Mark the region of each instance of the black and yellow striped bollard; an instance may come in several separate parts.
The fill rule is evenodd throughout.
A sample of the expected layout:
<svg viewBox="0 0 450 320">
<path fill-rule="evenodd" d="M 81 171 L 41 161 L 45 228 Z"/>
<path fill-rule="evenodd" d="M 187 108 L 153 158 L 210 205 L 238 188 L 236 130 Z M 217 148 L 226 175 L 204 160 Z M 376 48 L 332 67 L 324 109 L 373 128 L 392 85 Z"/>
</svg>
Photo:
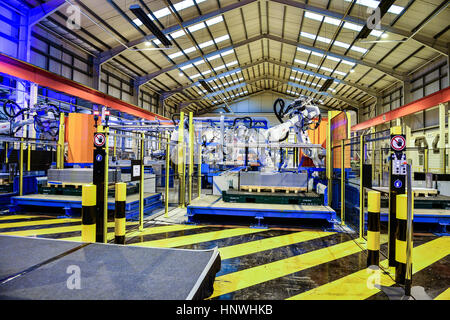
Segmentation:
<svg viewBox="0 0 450 320">
<path fill-rule="evenodd" d="M 406 284 L 407 242 L 407 209 L 408 199 L 407 194 L 402 194 L 396 196 L 396 211 L 397 227 L 396 231 L 395 252 L 396 267 L 395 270 L 395 281 L 398 283 L 403 285 Z M 412 268 L 412 262 L 409 267 Z M 413 211 L 413 207 L 411 210 Z"/>
<path fill-rule="evenodd" d="M 96 242 L 96 186 L 92 184 L 82 185 L 82 242 L 89 242 L 93 243 Z"/>
<path fill-rule="evenodd" d="M 126 202 L 126 183 L 116 183 L 115 188 L 115 244 L 125 244 L 126 224 L 125 208 Z"/>
<path fill-rule="evenodd" d="M 368 216 L 367 239 L 367 248 L 368 252 L 367 263 L 367 267 L 374 265 L 379 267 L 380 251 L 380 192 L 376 191 L 368 191 Z"/>
</svg>

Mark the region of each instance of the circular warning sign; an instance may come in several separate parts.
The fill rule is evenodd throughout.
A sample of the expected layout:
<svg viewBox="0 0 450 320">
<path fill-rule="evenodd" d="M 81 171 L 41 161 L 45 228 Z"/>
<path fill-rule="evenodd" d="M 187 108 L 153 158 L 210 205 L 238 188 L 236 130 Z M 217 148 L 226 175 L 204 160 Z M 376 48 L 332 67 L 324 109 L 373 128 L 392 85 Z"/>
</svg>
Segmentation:
<svg viewBox="0 0 450 320">
<path fill-rule="evenodd" d="M 102 133 L 96 133 L 94 136 L 94 145 L 97 147 L 103 147 L 105 145 L 106 139 L 105 135 Z"/>
<path fill-rule="evenodd" d="M 400 151 L 404 150 L 406 146 L 406 142 L 405 137 L 401 136 L 402 135 L 398 135 L 391 138 L 391 147 L 396 151 Z"/>
</svg>

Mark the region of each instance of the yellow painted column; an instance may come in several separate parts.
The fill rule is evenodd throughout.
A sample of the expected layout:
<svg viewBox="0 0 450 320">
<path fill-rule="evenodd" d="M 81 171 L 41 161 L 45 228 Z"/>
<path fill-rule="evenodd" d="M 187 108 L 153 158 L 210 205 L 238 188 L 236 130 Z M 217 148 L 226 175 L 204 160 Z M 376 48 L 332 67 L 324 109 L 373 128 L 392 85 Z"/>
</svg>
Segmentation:
<svg viewBox="0 0 450 320">
<path fill-rule="evenodd" d="M 56 160 L 57 169 L 63 169 L 64 167 L 64 157 L 65 129 L 65 114 L 61 112 L 60 116 L 60 120 L 58 137 L 57 156 L 57 162 Z"/>
<path fill-rule="evenodd" d="M 407 264 L 407 241 L 408 237 L 407 232 L 407 211 L 408 199 L 407 194 L 396 195 L 396 210 L 397 226 L 395 244 L 395 256 L 396 264 L 395 273 L 396 271 L 395 281 L 400 284 L 406 284 Z M 413 200 L 411 205 L 412 215 L 413 217 Z M 412 261 L 411 255 L 408 261 Z M 412 274 L 411 269 L 408 275 Z M 412 268 L 412 262 L 409 267 Z"/>
<path fill-rule="evenodd" d="M 19 155 L 19 195 L 22 196 L 23 194 L 23 175 L 24 168 L 23 149 L 24 142 L 23 144 L 24 139 L 22 137 L 21 139 Z"/>
<path fill-rule="evenodd" d="M 82 242 L 86 242 L 95 243 L 96 241 L 96 186 L 92 184 L 82 185 L 82 227 L 81 234 Z"/>
<path fill-rule="evenodd" d="M 115 221 L 115 244 L 125 244 L 126 226 L 126 216 L 125 212 L 126 202 L 126 183 L 120 182 L 115 184 L 115 216 L 114 214 Z"/>
<path fill-rule="evenodd" d="M 332 145 L 331 132 L 331 124 L 332 112 L 328 110 L 327 134 L 326 139 L 326 174 L 328 183 L 327 188 L 327 192 L 328 204 L 331 208 L 332 200 L 332 148 L 331 143 Z"/>
<path fill-rule="evenodd" d="M 9 145 L 8 147 L 8 142 L 6 142 L 5 145 L 5 162 L 7 165 L 9 160 L 8 155 L 8 151 Z"/>
<path fill-rule="evenodd" d="M 344 140 L 341 140 L 341 225 L 345 225 L 345 159 Z"/>
<path fill-rule="evenodd" d="M 31 145 L 32 144 L 28 143 L 27 148 L 27 171 L 31 171 Z"/>
<path fill-rule="evenodd" d="M 198 198 L 202 197 L 201 196 L 201 180 L 202 176 L 201 176 L 202 152 L 202 146 L 199 142 L 198 147 L 198 183 Z"/>
<path fill-rule="evenodd" d="M 168 131 L 166 134 L 167 138 L 166 151 L 166 170 L 165 183 L 165 217 L 168 217 L 169 197 L 170 193 L 169 194 L 170 168 L 170 134 Z"/>
<path fill-rule="evenodd" d="M 368 252 L 367 261 L 367 267 L 374 265 L 379 267 L 380 251 L 380 192 L 376 191 L 368 191 L 368 217 L 367 240 L 367 254 Z"/>
<path fill-rule="evenodd" d="M 145 136 L 143 131 L 141 134 L 140 153 L 141 167 L 140 186 L 139 193 L 140 191 L 139 210 L 139 231 L 143 231 L 144 208 L 144 175 L 145 177 L 144 168 L 144 150 L 145 140 L 144 142 Z"/>
<path fill-rule="evenodd" d="M 180 118 L 178 132 L 178 149 L 177 147 L 178 155 L 178 174 L 180 183 L 179 187 L 180 193 L 179 191 L 180 197 L 180 206 L 181 208 L 185 208 L 185 172 L 184 149 L 184 112 L 180 112 Z"/>
<path fill-rule="evenodd" d="M 359 197 L 360 203 L 359 209 L 360 213 L 360 220 L 359 233 L 359 237 L 361 240 L 364 236 L 364 210 L 365 190 L 363 180 L 363 167 L 365 158 L 364 145 L 364 135 L 361 135 L 360 138 L 360 199 Z"/>
<path fill-rule="evenodd" d="M 193 116 L 193 112 L 189 112 L 189 183 L 188 198 L 189 204 L 191 203 L 192 199 L 193 175 L 194 163 L 194 133 Z"/>
<path fill-rule="evenodd" d="M 106 139 L 105 144 L 105 170 L 104 174 L 105 178 L 104 185 L 104 197 L 103 222 L 104 220 L 103 229 L 103 243 L 107 243 L 107 239 L 108 229 L 107 231 L 108 223 L 108 189 L 109 183 L 109 128 L 104 128 L 105 138 Z"/>
</svg>

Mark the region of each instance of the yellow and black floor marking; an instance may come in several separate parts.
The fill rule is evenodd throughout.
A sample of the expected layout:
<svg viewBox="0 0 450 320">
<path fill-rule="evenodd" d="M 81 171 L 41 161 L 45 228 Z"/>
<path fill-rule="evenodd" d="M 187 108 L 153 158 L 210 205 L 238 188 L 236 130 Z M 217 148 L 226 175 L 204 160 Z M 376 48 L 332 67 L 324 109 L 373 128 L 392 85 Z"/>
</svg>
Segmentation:
<svg viewBox="0 0 450 320">
<path fill-rule="evenodd" d="M 143 232 L 138 231 L 137 222 L 127 222 L 126 245 L 194 249 L 209 249 L 218 246 L 223 264 L 215 279 L 214 292 L 210 299 L 271 299 L 275 300 L 290 299 L 387 299 L 387 296 L 378 289 L 368 286 L 367 257 L 366 244 L 357 242 L 347 234 L 314 230 L 260 229 L 202 225 L 154 225 L 145 222 Z M 413 285 L 423 286 L 429 296 L 435 299 L 450 299 L 450 291 L 448 287 L 450 282 L 450 237 L 422 236 L 414 237 L 413 264 Z M 76 241 L 81 241 L 81 219 L 59 219 L 54 217 L 29 215 L 12 215 L 0 217 L 0 234 L 43 237 Z M 380 274 L 380 283 L 387 286 L 395 285 L 392 278 L 385 274 Z M 108 241 L 114 243 L 114 221 L 108 223 Z M 382 238 L 381 245 L 382 251 L 387 248 L 386 239 Z M 381 257 L 382 264 L 386 263 L 385 258 Z"/>
</svg>

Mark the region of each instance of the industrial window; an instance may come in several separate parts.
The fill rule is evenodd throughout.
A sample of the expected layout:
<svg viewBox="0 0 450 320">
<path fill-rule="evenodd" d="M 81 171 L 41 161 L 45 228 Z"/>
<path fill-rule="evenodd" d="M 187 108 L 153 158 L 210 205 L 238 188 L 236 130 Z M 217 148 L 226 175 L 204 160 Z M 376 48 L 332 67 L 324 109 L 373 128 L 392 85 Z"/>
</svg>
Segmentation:
<svg viewBox="0 0 450 320">
<path fill-rule="evenodd" d="M 20 15 L 12 10 L 6 6 L 0 3 L 0 52 L 9 55 L 13 57 L 18 57 L 19 39 L 19 35 Z"/>
<path fill-rule="evenodd" d="M 89 78 L 92 77 L 92 63 L 87 56 L 81 56 L 74 52 L 71 48 L 67 48 L 50 40 L 46 37 L 35 32 L 32 32 L 31 53 L 31 62 L 39 67 L 49 71 L 90 86 L 90 82 Z"/>
</svg>

